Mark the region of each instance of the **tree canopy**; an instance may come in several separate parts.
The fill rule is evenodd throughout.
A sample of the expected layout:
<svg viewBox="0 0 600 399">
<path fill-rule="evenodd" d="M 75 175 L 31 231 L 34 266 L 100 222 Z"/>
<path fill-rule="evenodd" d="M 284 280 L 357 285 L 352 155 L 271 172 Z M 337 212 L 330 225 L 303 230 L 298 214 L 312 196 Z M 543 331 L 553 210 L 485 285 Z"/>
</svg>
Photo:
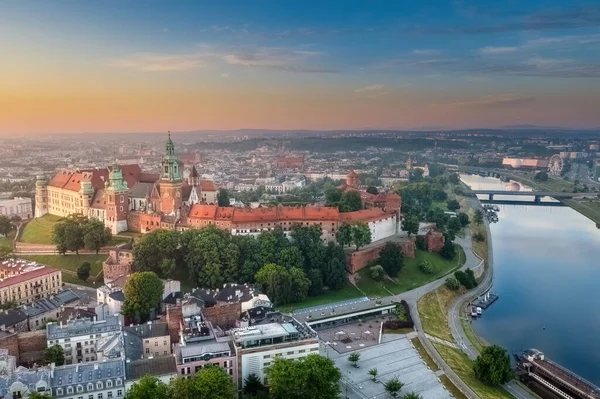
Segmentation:
<svg viewBox="0 0 600 399">
<path fill-rule="evenodd" d="M 221 207 L 231 206 L 230 205 L 229 193 L 227 189 L 221 188 L 220 188 L 217 194 L 217 198 L 218 204 Z"/>
<path fill-rule="evenodd" d="M 125 301 L 122 307 L 122 313 L 126 316 L 132 317 L 139 322 L 146 321 L 150 315 L 150 311 L 161 301 L 164 290 L 164 287 L 162 282 L 154 272 L 138 272 L 132 274 L 125 284 L 124 291 Z"/>
<path fill-rule="evenodd" d="M 417 234 L 419 229 L 419 219 L 416 215 L 412 214 L 407 214 L 404 218 L 403 222 L 402 223 L 402 230 L 407 231 L 409 238 L 411 234 Z"/>
<path fill-rule="evenodd" d="M 144 375 L 141 379 L 134 383 L 125 396 L 125 399 L 170 399 L 172 395 L 169 385 L 166 384 L 159 380 L 155 377 L 150 375 Z"/>
<path fill-rule="evenodd" d="M 68 251 L 74 252 L 78 254 L 79 250 L 86 248 L 94 251 L 98 253 L 100 249 L 108 244 L 112 237 L 110 230 L 104 227 L 104 224 L 98 220 L 93 218 L 87 218 L 80 215 L 71 215 L 55 225 L 52 236 L 52 243 L 55 244 L 59 253 L 64 254 Z"/>
<path fill-rule="evenodd" d="M 107 228 L 106 228 L 102 222 L 96 219 L 89 219 L 84 223 L 82 227 L 84 237 L 84 244 L 86 248 L 95 251 L 97 255 L 99 251 L 102 247 L 107 245 L 110 241 L 112 237 L 111 231 Z"/>
<path fill-rule="evenodd" d="M 91 266 L 89 262 L 84 262 L 78 267 L 77 271 L 77 275 L 79 279 L 85 282 L 89 277 L 90 275 Z"/>
<path fill-rule="evenodd" d="M 53 363 L 57 366 L 62 366 L 65 362 L 65 356 L 63 348 L 60 345 L 56 344 L 45 349 L 43 357 L 46 363 Z"/>
<path fill-rule="evenodd" d="M 311 282 L 302 269 L 294 267 L 290 269 L 274 264 L 266 264 L 256 273 L 256 281 L 273 302 L 278 305 L 302 301 L 307 296 Z"/>
<path fill-rule="evenodd" d="M 4 215 L 0 215 L 0 235 L 7 236 L 13 229 L 13 224 L 11 220 L 6 216 Z"/>
<path fill-rule="evenodd" d="M 341 196 L 339 203 L 339 212 L 352 212 L 360 210 L 362 207 L 362 202 L 359 191 L 345 191 Z"/>
<path fill-rule="evenodd" d="M 398 244 L 391 242 L 387 242 L 381 250 L 380 249 L 378 264 L 380 264 L 389 276 L 396 277 L 402 268 L 404 264 L 404 256 L 402 251 Z"/>
<path fill-rule="evenodd" d="M 513 378 L 513 373 L 511 368 L 510 357 L 507 353 L 506 350 L 496 345 L 492 345 L 484 348 L 473 364 L 473 369 L 476 377 L 481 381 L 488 385 L 493 386 L 501 385 L 509 381 Z"/>
<path fill-rule="evenodd" d="M 304 358 L 294 360 L 277 357 L 271 367 L 267 370 L 267 374 L 272 396 L 277 399 L 335 399 L 339 398 L 341 373 L 332 360 L 317 354 L 312 354 Z"/>
</svg>

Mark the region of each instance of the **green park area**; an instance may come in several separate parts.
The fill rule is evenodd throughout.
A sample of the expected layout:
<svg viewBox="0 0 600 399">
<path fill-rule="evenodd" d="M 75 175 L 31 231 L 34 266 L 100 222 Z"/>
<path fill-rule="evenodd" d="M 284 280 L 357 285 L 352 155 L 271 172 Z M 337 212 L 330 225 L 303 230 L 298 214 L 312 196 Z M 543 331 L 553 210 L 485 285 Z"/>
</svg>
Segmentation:
<svg viewBox="0 0 600 399">
<path fill-rule="evenodd" d="M 383 297 L 402 293 L 424 285 L 440 278 L 461 267 L 465 261 L 465 256 L 462 247 L 457 245 L 457 253 L 454 258 L 449 260 L 442 257 L 439 254 L 417 249 L 415 259 L 404 258 L 404 265 L 396 278 L 387 277 L 381 281 L 377 281 L 371 277 L 370 270 L 371 264 L 359 272 L 359 277 L 357 283 L 358 288 L 368 296 L 373 297 L 377 296 Z M 425 274 L 419 269 L 419 265 L 425 261 L 427 261 L 433 266 L 435 271 L 429 274 Z"/>
<path fill-rule="evenodd" d="M 15 236 L 16 232 L 13 231 L 6 236 L 0 236 L 0 247 L 5 247 L 12 248 L 12 242 Z"/>
<path fill-rule="evenodd" d="M 306 298 L 302 302 L 278 306 L 278 310 L 285 312 L 290 312 L 296 309 L 301 309 L 309 307 L 332 303 L 362 297 L 365 295 L 359 291 L 356 287 L 347 281 L 341 289 L 333 291 L 327 291 L 320 295 Z"/>
<path fill-rule="evenodd" d="M 445 345 L 433 342 L 433 344 L 440 355 L 452 370 L 454 370 L 458 375 L 480 398 L 495 399 L 514 398 L 511 394 L 501 387 L 493 387 L 485 384 L 476 377 L 473 370 L 473 361 L 463 352 Z"/>
<path fill-rule="evenodd" d="M 74 254 L 70 254 L 66 255 L 33 255 L 21 256 L 21 258 L 33 261 L 53 267 L 61 269 L 63 272 L 63 281 L 69 283 L 92 286 L 92 282 L 97 275 L 102 272 L 102 262 L 107 259 L 107 254 L 82 254 L 78 255 Z M 83 262 L 89 262 L 91 266 L 90 271 L 90 278 L 88 278 L 87 282 L 84 282 L 77 277 L 77 269 Z"/>
<path fill-rule="evenodd" d="M 31 220 L 26 226 L 21 235 L 20 240 L 21 242 L 33 244 L 45 244 L 47 245 L 52 244 L 52 237 L 54 225 L 64 218 L 53 215 L 47 214 L 41 217 Z"/>
<path fill-rule="evenodd" d="M 26 226 L 20 238 L 20 242 L 35 244 L 51 245 L 54 226 L 64 218 L 53 215 L 47 214 L 41 217 L 31 220 Z M 126 242 L 130 239 L 128 236 L 113 236 L 109 242 L 109 246 L 117 245 Z"/>
<path fill-rule="evenodd" d="M 449 342 L 453 342 L 453 337 L 448 324 L 448 310 L 452 301 L 460 295 L 460 291 L 452 291 L 445 286 L 441 287 L 427 294 L 420 299 L 418 303 L 418 310 L 422 325 L 423 331 L 431 335 Z"/>
</svg>

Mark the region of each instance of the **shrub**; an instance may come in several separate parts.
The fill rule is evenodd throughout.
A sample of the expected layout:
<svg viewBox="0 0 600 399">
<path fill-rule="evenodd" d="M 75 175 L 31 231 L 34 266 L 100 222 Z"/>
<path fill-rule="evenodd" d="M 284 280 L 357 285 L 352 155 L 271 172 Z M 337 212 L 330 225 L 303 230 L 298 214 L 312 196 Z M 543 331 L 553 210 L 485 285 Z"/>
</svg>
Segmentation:
<svg viewBox="0 0 600 399">
<path fill-rule="evenodd" d="M 419 269 L 425 274 L 432 274 L 436 271 L 434 266 L 429 261 L 425 260 L 419 265 Z"/>
<path fill-rule="evenodd" d="M 382 266 L 380 265 L 374 265 L 369 269 L 371 277 L 375 280 L 377 281 L 381 281 L 383 279 L 384 275 L 384 270 Z"/>
<path fill-rule="evenodd" d="M 472 238 L 476 241 L 481 242 L 485 242 L 486 238 L 481 232 L 476 232 L 478 233 L 473 234 Z"/>
<path fill-rule="evenodd" d="M 450 277 L 445 280 L 445 284 L 450 290 L 455 291 L 459 289 L 460 287 L 460 282 L 454 277 Z"/>
</svg>

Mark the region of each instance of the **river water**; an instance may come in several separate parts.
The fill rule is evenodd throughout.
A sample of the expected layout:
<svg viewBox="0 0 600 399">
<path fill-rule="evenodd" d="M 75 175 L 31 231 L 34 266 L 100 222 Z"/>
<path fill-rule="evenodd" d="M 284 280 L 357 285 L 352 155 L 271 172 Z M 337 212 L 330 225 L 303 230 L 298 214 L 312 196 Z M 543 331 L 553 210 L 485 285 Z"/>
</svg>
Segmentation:
<svg viewBox="0 0 600 399">
<path fill-rule="evenodd" d="M 596 384 L 600 386 L 600 231 L 593 222 L 571 208 L 527 205 L 499 205 L 499 221 L 490 225 L 493 245 L 494 273 L 493 292 L 499 294 L 499 299 L 485 311 L 483 317 L 473 322 L 474 330 L 488 342 L 502 346 L 512 353 L 529 348 L 539 349 L 551 359 Z M 530 189 L 515 182 L 505 183 L 495 178 L 465 175 L 460 178 L 473 189 L 518 189 L 525 191 Z M 505 197 L 509 199 L 534 200 L 528 197 Z"/>
</svg>

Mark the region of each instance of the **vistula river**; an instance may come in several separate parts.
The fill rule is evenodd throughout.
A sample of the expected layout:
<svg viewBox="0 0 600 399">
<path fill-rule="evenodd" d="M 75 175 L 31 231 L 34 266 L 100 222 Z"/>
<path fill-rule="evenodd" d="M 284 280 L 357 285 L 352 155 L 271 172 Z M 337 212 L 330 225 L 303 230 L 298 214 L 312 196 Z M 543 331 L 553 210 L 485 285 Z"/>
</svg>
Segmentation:
<svg viewBox="0 0 600 399">
<path fill-rule="evenodd" d="M 473 321 L 474 330 L 488 342 L 502 346 L 512 354 L 527 348 L 535 348 L 545 353 L 549 358 L 594 383 L 600 386 L 600 231 L 593 222 L 569 207 L 559 207 L 524 205 L 499 205 L 499 222 L 490 225 L 493 245 L 494 271 L 493 292 L 499 295 L 499 299 L 487 309 L 479 320 Z M 519 189 L 526 192 L 531 189 L 514 182 L 506 183 L 498 179 L 462 174 L 461 179 L 473 189 Z M 510 199 L 533 201 L 533 197 L 504 197 Z M 496 195 L 494 199 L 504 199 Z"/>
</svg>

